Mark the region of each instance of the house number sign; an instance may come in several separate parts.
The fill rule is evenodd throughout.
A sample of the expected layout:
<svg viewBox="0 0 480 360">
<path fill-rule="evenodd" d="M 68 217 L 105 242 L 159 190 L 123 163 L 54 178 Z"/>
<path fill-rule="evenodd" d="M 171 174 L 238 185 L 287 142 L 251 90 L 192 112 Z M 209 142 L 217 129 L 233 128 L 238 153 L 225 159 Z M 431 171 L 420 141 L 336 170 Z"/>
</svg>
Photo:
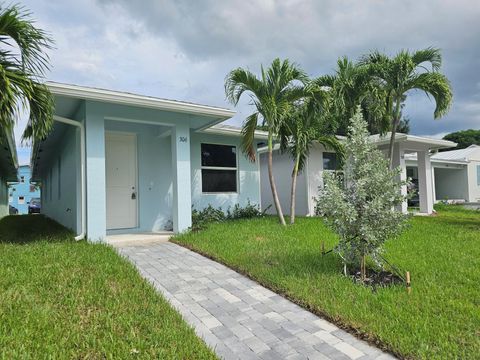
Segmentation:
<svg viewBox="0 0 480 360">
<path fill-rule="evenodd" d="M 179 142 L 181 142 L 186 143 L 187 141 L 187 137 L 183 136 L 180 136 L 179 138 Z"/>
</svg>

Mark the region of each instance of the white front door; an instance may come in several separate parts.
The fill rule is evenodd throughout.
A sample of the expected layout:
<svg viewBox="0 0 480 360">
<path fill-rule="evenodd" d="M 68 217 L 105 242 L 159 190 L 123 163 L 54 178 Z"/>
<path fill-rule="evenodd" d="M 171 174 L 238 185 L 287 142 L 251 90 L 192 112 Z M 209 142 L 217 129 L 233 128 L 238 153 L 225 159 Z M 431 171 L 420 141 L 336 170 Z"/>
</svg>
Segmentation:
<svg viewBox="0 0 480 360">
<path fill-rule="evenodd" d="M 137 204 L 138 200 L 137 185 L 137 167 L 136 138 L 135 134 L 106 133 L 105 148 L 106 157 L 105 161 L 106 167 L 106 200 L 107 220 L 106 218 L 107 229 L 115 229 L 132 228 L 137 227 Z"/>
</svg>

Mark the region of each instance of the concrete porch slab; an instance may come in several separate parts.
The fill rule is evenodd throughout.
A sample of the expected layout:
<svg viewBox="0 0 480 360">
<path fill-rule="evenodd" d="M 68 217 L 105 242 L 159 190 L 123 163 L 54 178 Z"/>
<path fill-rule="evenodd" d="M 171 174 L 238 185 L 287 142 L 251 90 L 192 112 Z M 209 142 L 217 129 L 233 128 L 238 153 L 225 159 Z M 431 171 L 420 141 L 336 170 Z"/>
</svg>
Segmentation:
<svg viewBox="0 0 480 360">
<path fill-rule="evenodd" d="M 106 240 L 107 243 L 115 247 L 136 246 L 149 245 L 151 244 L 168 242 L 171 236 L 173 236 L 173 232 L 157 232 L 153 233 L 137 233 L 123 234 L 107 235 Z"/>
</svg>

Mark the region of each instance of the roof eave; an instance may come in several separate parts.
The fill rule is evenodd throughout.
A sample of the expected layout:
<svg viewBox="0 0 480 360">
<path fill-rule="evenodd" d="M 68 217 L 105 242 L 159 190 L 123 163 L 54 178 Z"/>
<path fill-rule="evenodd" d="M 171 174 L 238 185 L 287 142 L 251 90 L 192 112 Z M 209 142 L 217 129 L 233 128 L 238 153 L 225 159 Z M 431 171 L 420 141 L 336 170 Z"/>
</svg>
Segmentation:
<svg viewBox="0 0 480 360">
<path fill-rule="evenodd" d="M 64 84 L 52 82 L 47 82 L 47 86 L 54 95 L 78 98 L 82 99 L 99 101 L 150 108 L 207 116 L 219 119 L 221 121 L 231 118 L 235 113 L 235 111 L 227 109 L 203 105 L 151 97 L 102 89 L 90 88 L 74 85 Z"/>
</svg>

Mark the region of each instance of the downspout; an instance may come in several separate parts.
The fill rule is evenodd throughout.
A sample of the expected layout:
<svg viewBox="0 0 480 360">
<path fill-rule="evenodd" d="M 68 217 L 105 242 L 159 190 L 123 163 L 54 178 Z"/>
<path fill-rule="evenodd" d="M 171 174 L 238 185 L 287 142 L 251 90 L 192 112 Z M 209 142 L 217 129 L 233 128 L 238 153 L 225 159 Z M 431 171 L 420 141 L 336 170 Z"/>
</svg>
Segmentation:
<svg viewBox="0 0 480 360">
<path fill-rule="evenodd" d="M 60 116 L 54 115 L 52 120 L 62 123 L 78 127 L 80 130 L 80 142 L 81 162 L 80 166 L 81 188 L 81 233 L 74 238 L 76 241 L 83 240 L 86 235 L 86 197 L 85 158 L 85 130 L 83 124 L 77 121 Z"/>
</svg>

